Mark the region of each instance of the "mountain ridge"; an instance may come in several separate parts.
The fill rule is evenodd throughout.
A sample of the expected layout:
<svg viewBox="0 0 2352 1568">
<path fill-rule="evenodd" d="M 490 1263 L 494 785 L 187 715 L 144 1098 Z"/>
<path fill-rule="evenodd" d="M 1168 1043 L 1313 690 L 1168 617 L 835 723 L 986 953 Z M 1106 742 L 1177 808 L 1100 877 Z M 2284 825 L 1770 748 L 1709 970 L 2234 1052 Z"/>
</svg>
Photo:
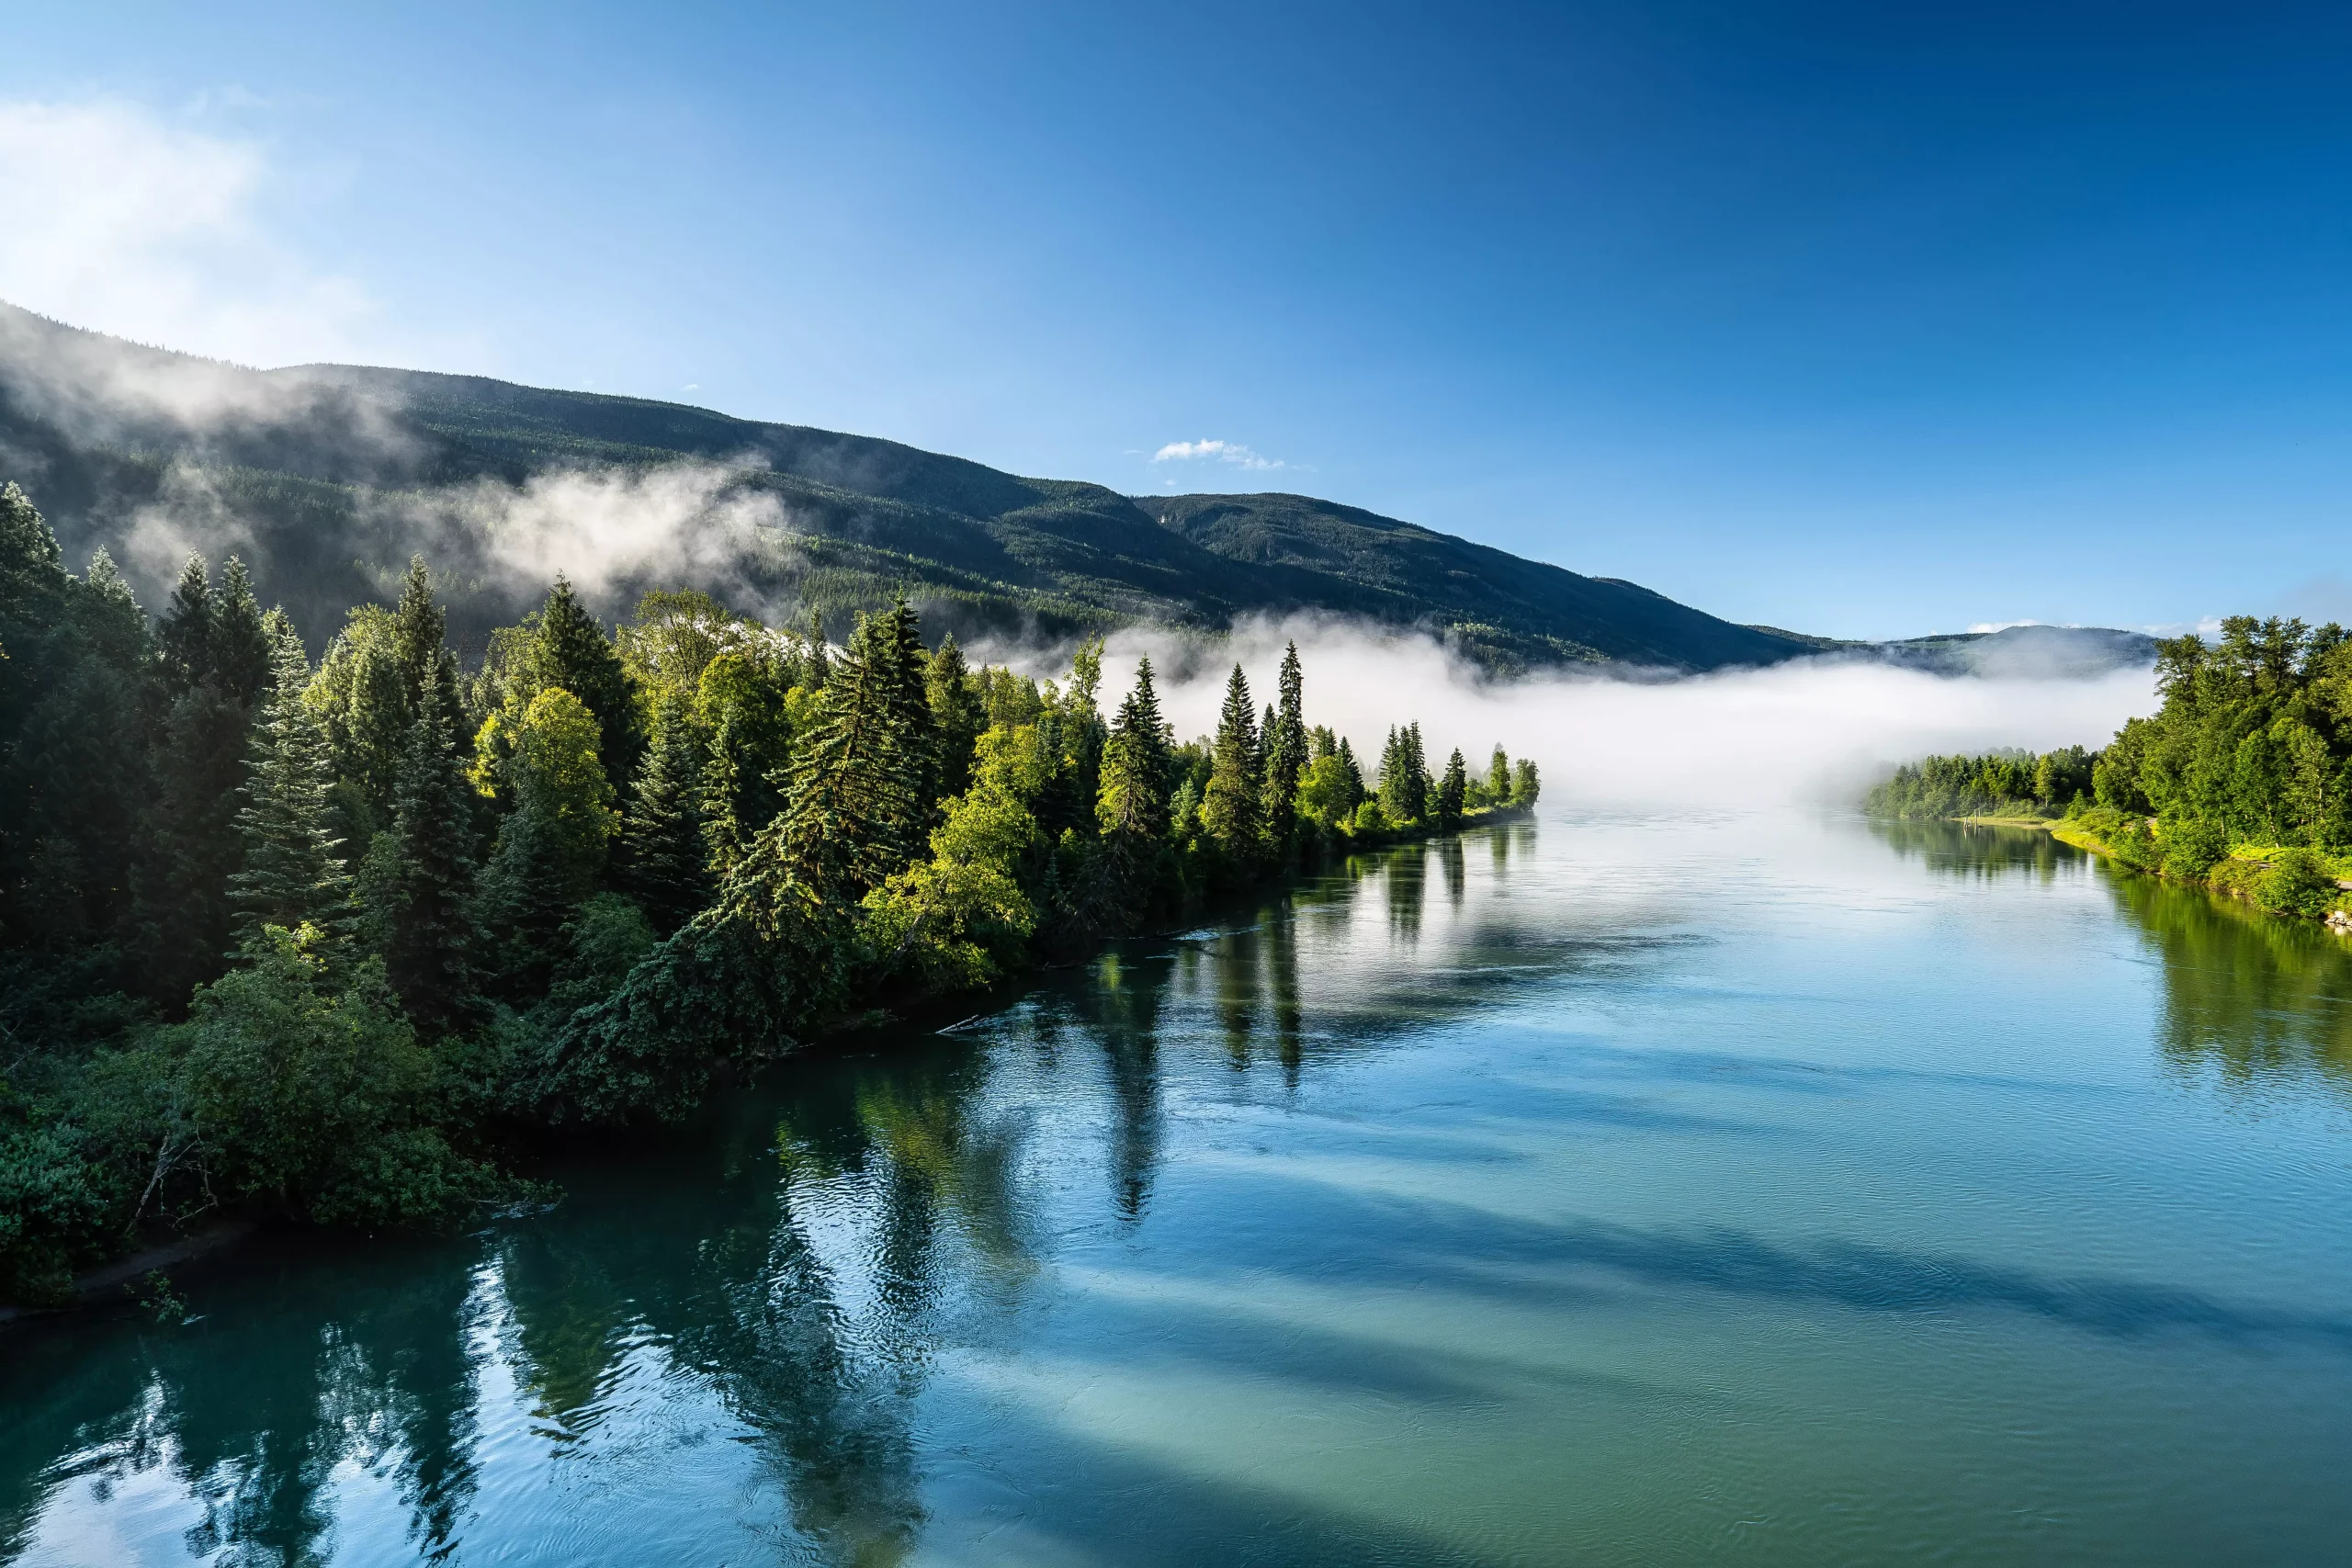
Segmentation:
<svg viewBox="0 0 2352 1568">
<path fill-rule="evenodd" d="M 541 388 L 458 373 L 334 364 L 253 369 L 107 337 L 0 304 L 0 476 L 23 483 L 78 558 L 106 547 L 153 591 L 188 547 L 244 552 L 267 596 L 284 601 L 314 642 L 329 635 L 349 603 L 388 598 L 410 551 L 424 550 L 452 585 L 452 632 L 475 640 L 526 606 L 564 567 L 603 613 L 616 615 L 646 586 L 698 586 L 741 608 L 815 608 L 832 627 L 904 591 L 932 624 L 965 637 L 1064 637 L 1144 621 L 1214 635 L 1250 616 L 1318 613 L 1427 632 L 1498 674 L 1551 666 L 1616 665 L 1681 672 L 1770 664 L 1819 652 L 1831 640 L 1736 625 L 1620 579 L 1586 575 L 1340 502 L 1285 492 L 1133 496 L 1088 481 L 1023 477 L 891 440 L 736 416 L 659 400 Z"/>
</svg>

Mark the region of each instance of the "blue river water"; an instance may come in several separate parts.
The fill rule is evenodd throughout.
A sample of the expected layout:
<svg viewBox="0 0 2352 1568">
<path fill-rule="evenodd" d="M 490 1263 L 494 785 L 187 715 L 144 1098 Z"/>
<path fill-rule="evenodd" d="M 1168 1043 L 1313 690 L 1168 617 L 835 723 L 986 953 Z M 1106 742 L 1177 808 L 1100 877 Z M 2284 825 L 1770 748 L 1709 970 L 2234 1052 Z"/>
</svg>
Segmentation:
<svg viewBox="0 0 2352 1568">
<path fill-rule="evenodd" d="M 1648 818 L 1566 814 L 1365 859 L 1211 928 L 1125 945 L 1028 987 L 949 1033 L 881 1030 L 806 1055 L 673 1136 L 567 1157 L 562 1203 L 454 1237 L 368 1244 L 267 1238 L 179 1271 L 186 1322 L 125 1310 L 0 1332 L 0 1561 L 16 1563 L 1357 1564 L 2309 1563 L 2352 1561 L 2352 948 L 2335 937 L 2120 873 L 2030 832 L 1770 813 Z"/>
</svg>

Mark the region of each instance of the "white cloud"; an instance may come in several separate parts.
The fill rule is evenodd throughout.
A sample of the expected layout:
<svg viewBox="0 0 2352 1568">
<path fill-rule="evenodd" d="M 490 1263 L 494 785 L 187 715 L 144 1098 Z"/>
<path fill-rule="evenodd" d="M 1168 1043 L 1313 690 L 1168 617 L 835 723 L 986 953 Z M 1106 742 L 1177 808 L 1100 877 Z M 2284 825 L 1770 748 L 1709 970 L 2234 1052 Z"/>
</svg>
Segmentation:
<svg viewBox="0 0 2352 1568">
<path fill-rule="evenodd" d="M 357 281 L 316 266 L 270 230 L 265 209 L 281 183 L 266 144 L 211 133 L 138 105 L 111 98 L 68 104 L 20 101 L 0 103 L 0 190 L 7 193 L 8 220 L 0 229 L 0 298 L 52 318 L 135 340 L 249 364 L 268 365 L 350 355 L 376 307 Z"/>
<path fill-rule="evenodd" d="M 1152 456 L 1151 462 L 1158 463 L 1181 460 L 1211 459 L 1251 470 L 1272 470 L 1287 467 L 1283 460 L 1265 458 L 1246 445 L 1214 439 L 1166 443 Z"/>
</svg>

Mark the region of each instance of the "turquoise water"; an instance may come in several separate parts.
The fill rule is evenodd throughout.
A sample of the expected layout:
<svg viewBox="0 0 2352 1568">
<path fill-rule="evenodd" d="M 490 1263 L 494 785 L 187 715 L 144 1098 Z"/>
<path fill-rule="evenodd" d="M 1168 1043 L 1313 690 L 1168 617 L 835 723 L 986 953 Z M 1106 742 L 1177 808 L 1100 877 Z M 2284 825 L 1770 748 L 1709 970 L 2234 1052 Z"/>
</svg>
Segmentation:
<svg viewBox="0 0 2352 1568">
<path fill-rule="evenodd" d="M 2352 963 L 2338 940 L 2111 873 L 2037 835 L 1775 816 L 1563 818 L 1369 860 L 1224 927 L 1130 944 L 948 1034 L 877 1035 L 812 1058 L 664 1145 L 565 1166 L 562 1205 L 442 1242 L 334 1248 L 261 1243 L 179 1274 L 192 1321 L 78 1320 L 0 1335 L 0 1556 L 12 1562 L 913 1563 L 2316 1563 L 2352 1551 Z"/>
</svg>

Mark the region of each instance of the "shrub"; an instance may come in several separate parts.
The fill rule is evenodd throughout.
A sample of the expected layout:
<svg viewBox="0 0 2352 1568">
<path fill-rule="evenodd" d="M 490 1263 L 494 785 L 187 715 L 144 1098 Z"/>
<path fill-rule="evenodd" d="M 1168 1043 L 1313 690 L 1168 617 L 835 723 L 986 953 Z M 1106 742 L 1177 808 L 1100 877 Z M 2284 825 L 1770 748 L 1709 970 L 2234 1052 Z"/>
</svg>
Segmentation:
<svg viewBox="0 0 2352 1568">
<path fill-rule="evenodd" d="M 2220 825 L 2205 818 L 2188 818 L 2166 825 L 2163 840 L 2164 868 L 2167 874 L 2185 880 L 2201 883 L 2228 852 L 2227 834 Z"/>
<path fill-rule="evenodd" d="M 2315 919 L 2323 916 L 2335 901 L 2339 890 L 2320 856 L 2308 848 L 2288 848 L 2278 852 L 2270 868 L 2254 885 L 2254 900 L 2267 911 Z"/>
</svg>

